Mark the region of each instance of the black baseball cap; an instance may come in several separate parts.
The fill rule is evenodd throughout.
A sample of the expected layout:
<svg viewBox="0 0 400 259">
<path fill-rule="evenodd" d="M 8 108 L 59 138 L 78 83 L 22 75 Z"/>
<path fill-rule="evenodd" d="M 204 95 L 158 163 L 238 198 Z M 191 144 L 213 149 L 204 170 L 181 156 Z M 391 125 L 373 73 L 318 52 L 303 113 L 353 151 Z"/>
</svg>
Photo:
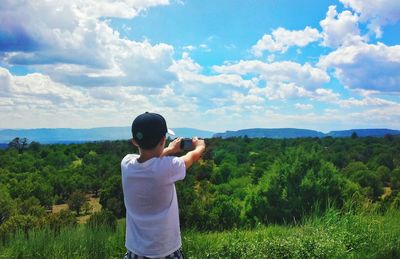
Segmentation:
<svg viewBox="0 0 400 259">
<path fill-rule="evenodd" d="M 174 135 L 173 131 L 167 128 L 167 125 L 165 120 L 160 114 L 154 113 L 145 112 L 135 118 L 132 124 L 132 128 L 131 129 L 133 138 L 140 147 L 144 149 L 151 149 L 155 147 L 165 135 L 167 133 Z"/>
</svg>

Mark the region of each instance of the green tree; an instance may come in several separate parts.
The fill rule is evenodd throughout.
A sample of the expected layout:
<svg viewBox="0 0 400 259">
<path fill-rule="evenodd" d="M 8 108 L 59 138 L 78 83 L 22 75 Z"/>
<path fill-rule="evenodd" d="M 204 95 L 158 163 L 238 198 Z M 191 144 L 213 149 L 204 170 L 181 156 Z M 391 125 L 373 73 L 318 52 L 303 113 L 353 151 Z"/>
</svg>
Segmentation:
<svg viewBox="0 0 400 259">
<path fill-rule="evenodd" d="M 76 191 L 72 193 L 67 202 L 68 205 L 71 210 L 76 211 L 77 215 L 80 215 L 80 212 L 82 207 L 86 202 L 87 204 L 87 199 L 84 193 L 80 191 Z"/>
<path fill-rule="evenodd" d="M 303 149 L 299 148 L 297 149 L 289 149 L 281 159 L 274 163 L 274 164 L 261 179 L 257 187 L 250 191 L 245 201 L 245 213 L 248 219 L 254 222 L 259 221 L 265 223 L 291 221 L 295 219 L 299 219 L 304 215 L 314 210 L 317 205 L 322 211 L 328 205 L 335 205 L 340 207 L 343 203 L 345 196 L 346 182 L 331 163 L 320 159 L 319 153 L 315 152 L 307 152 Z"/>
<path fill-rule="evenodd" d="M 236 200 L 224 195 L 220 195 L 213 201 L 210 214 L 211 219 L 212 218 L 217 220 L 212 223 L 214 224 L 210 229 L 216 229 L 220 230 L 229 229 L 236 226 L 240 225 L 240 209 L 239 205 L 234 201 Z"/>
<path fill-rule="evenodd" d="M 37 198 L 33 197 L 29 197 L 28 199 L 22 199 L 24 200 L 18 199 L 17 199 L 19 214 L 25 215 L 29 215 L 37 217 L 44 217 L 46 214 L 46 210 L 45 208 L 41 206 L 40 202 Z"/>
<path fill-rule="evenodd" d="M 364 163 L 360 162 L 351 162 L 342 170 L 343 174 L 349 178 L 352 181 L 359 184 L 363 188 L 367 195 L 370 199 L 377 200 L 383 193 L 383 185 L 381 179 L 379 175 L 368 168 Z"/>
<path fill-rule="evenodd" d="M 9 141 L 8 147 L 11 148 L 15 148 L 20 154 L 25 150 L 28 145 L 28 140 L 27 138 L 23 138 L 15 137 L 10 143 Z"/>
<path fill-rule="evenodd" d="M 108 208 L 108 200 L 112 199 L 112 198 L 116 199 L 112 202 L 112 211 L 116 213 L 118 213 L 114 216 L 121 217 L 125 216 L 125 207 L 122 201 L 123 201 L 123 195 L 121 177 L 120 175 L 115 175 L 113 176 L 112 176 L 106 181 L 103 184 L 100 195 L 100 203 L 104 208 Z M 119 208 L 116 207 L 119 205 Z"/>
<path fill-rule="evenodd" d="M 44 222 L 41 218 L 33 217 L 35 216 L 25 215 L 14 215 L 5 221 L 0 227 L 0 237 L 4 240 L 13 235 L 16 231 L 20 230 L 24 232 L 27 237 L 29 229 L 37 228 L 41 226 L 43 226 Z"/>
<path fill-rule="evenodd" d="M 13 215 L 16 213 L 16 205 L 12 198 L 11 197 L 6 187 L 2 185 L 0 185 L 0 225 L 1 225 L 8 219 Z"/>
<path fill-rule="evenodd" d="M 52 230 L 56 233 L 58 233 L 62 228 L 66 228 L 73 227 L 77 226 L 77 220 L 74 214 L 72 214 L 70 210 L 62 210 L 58 213 L 53 213 L 48 215 L 46 219 L 46 221 L 50 228 Z"/>
</svg>

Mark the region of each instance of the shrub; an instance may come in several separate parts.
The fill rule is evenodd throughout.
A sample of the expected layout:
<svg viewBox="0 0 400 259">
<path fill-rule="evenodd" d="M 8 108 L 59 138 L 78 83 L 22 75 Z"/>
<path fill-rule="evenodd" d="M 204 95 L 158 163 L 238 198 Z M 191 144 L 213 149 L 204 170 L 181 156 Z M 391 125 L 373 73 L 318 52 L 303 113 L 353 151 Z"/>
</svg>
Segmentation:
<svg viewBox="0 0 400 259">
<path fill-rule="evenodd" d="M 34 228 L 38 228 L 44 224 L 43 219 L 28 215 L 14 215 L 7 219 L 0 227 L 0 238 L 1 238 L 3 242 L 7 239 L 11 237 L 11 235 L 13 235 L 18 231 L 23 231 L 27 236 L 29 230 Z"/>
<path fill-rule="evenodd" d="M 62 210 L 58 213 L 48 215 L 47 220 L 47 222 L 51 230 L 52 229 L 55 233 L 59 232 L 61 228 L 71 227 L 75 227 L 77 224 L 77 220 L 75 216 L 71 211 L 67 210 Z"/>
<path fill-rule="evenodd" d="M 86 197 L 84 193 L 79 191 L 76 191 L 72 193 L 67 202 L 70 209 L 76 211 L 77 215 L 79 215 L 82 207 L 87 201 Z"/>
<path fill-rule="evenodd" d="M 94 213 L 89 219 L 87 222 L 87 226 L 90 228 L 94 229 L 100 227 L 108 227 L 112 229 L 113 230 L 115 230 L 117 225 L 117 218 L 115 217 L 113 213 L 106 209 L 104 209 L 99 212 Z"/>
</svg>

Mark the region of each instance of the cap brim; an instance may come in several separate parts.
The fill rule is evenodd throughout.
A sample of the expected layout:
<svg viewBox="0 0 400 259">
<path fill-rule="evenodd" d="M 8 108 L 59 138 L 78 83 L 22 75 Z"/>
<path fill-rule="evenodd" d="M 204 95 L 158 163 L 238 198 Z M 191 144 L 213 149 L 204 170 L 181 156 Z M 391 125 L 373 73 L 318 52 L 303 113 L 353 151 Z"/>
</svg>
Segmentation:
<svg viewBox="0 0 400 259">
<path fill-rule="evenodd" d="M 170 130 L 172 129 L 167 129 L 167 133 L 173 136 L 175 135 L 174 131 Z"/>
</svg>

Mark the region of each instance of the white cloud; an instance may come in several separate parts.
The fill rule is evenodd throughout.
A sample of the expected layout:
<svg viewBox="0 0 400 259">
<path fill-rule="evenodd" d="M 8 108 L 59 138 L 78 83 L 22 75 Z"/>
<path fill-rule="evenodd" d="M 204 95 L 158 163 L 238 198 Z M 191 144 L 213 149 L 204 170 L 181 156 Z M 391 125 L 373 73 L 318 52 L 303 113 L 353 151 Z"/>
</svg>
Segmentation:
<svg viewBox="0 0 400 259">
<path fill-rule="evenodd" d="M 333 130 L 347 129 L 352 128 L 391 128 L 396 129 L 400 128 L 400 120 L 399 105 L 395 106 L 380 108 L 373 108 L 365 107 L 361 110 L 357 111 L 352 111 L 340 109 L 326 109 L 322 114 L 311 112 L 304 113 L 304 111 L 285 113 L 278 111 L 267 106 L 261 107 L 261 109 L 246 109 L 242 106 L 233 105 L 210 109 L 206 112 L 206 116 L 217 119 L 207 124 L 221 131 L 228 130 L 243 129 L 245 124 L 247 128 L 259 127 L 272 128 L 281 128 L 292 127 L 299 128 L 299 124 L 303 128 L 319 130 L 326 132 Z M 220 118 L 224 118 L 224 124 L 219 123 Z"/>
<path fill-rule="evenodd" d="M 188 84 L 196 84 L 207 85 L 225 85 L 243 88 L 249 88 L 254 86 L 254 81 L 250 80 L 245 80 L 239 75 L 233 74 L 229 74 L 221 73 L 217 75 L 205 75 L 201 74 L 202 67 L 197 63 L 193 61 L 187 53 L 183 53 L 182 59 L 175 61 L 173 65 L 168 69 L 177 74 L 179 81 Z"/>
<path fill-rule="evenodd" d="M 175 79 L 175 75 L 167 71 L 172 62 L 173 47 L 166 44 L 151 45 L 148 41 L 139 42 L 121 38 L 118 32 L 113 29 L 103 17 L 131 18 L 150 7 L 169 3 L 165 0 L 155 1 L 137 1 L 129 0 L 116 2 L 112 1 L 87 1 L 77 0 L 61 2 L 47 1 L 30 1 L 22 0 L 17 2 L 11 1 L 3 2 L 0 11 L 0 27 L 7 28 L 8 32 L 0 41 L 1 50 L 7 54 L 3 60 L 6 64 L 33 65 L 38 71 L 45 72 L 53 79 L 67 84 L 84 86 L 119 85 L 141 85 L 153 87 L 161 87 Z M 19 41 L 21 44 L 12 44 Z"/>
<path fill-rule="evenodd" d="M 340 100 L 340 95 L 337 93 L 333 92 L 333 90 L 331 89 L 324 88 L 321 88 L 317 89 L 309 95 L 312 100 L 316 100 L 322 102 L 335 103 Z"/>
<path fill-rule="evenodd" d="M 311 92 L 293 83 L 283 83 L 271 82 L 273 83 L 268 83 L 266 87 L 260 88 L 252 88 L 249 92 L 250 94 L 268 98 L 270 100 L 283 100 L 294 99 L 307 98 L 311 96 Z"/>
<path fill-rule="evenodd" d="M 400 92 L 400 45 L 391 46 L 387 46 L 383 43 L 373 44 L 360 43 L 360 44 L 342 47 L 321 58 L 318 65 L 324 68 L 334 68 L 336 76 L 345 87 L 379 91 L 382 92 Z"/>
<path fill-rule="evenodd" d="M 7 69 L 0 67 L 0 121 L 7 122 L 6 126 L 10 128 L 19 127 L 27 128 L 44 127 L 88 127 L 118 125 L 130 125 L 132 117 L 145 111 L 155 111 L 172 117 L 172 122 L 179 122 L 182 118 L 174 118 L 174 115 L 182 113 L 194 114 L 198 109 L 196 99 L 187 97 L 168 86 L 161 88 L 129 87 L 100 87 L 84 88 L 67 86 L 54 81 L 49 77 L 40 73 L 28 74 L 24 76 L 13 76 Z"/>
<path fill-rule="evenodd" d="M 340 0 L 346 7 L 350 7 L 360 15 L 360 20 L 364 22 L 369 22 L 369 28 L 375 33 L 378 38 L 382 36 L 382 32 L 381 27 L 388 24 L 394 24 L 400 20 L 400 1 L 396 0 L 362 0 L 364 1 L 356 0 Z"/>
<path fill-rule="evenodd" d="M 236 104 L 241 105 L 256 105 L 261 104 L 264 102 L 264 98 L 261 97 L 253 94 L 250 94 L 246 95 L 241 93 L 235 92 L 232 95 L 232 99 Z"/>
<path fill-rule="evenodd" d="M 312 28 L 308 26 L 303 30 L 295 30 L 291 31 L 280 27 L 272 32 L 272 35 L 266 34 L 251 48 L 254 55 L 258 57 L 261 57 L 264 51 L 276 52 L 277 51 L 286 52 L 289 47 L 294 46 L 303 47 L 307 45 L 312 42 L 319 40 L 321 36 L 317 29 Z"/>
<path fill-rule="evenodd" d="M 347 10 L 342 12 L 338 14 L 336 10 L 336 6 L 329 6 L 328 11 L 324 20 L 320 21 L 320 24 L 323 30 L 322 34 L 323 36 L 323 40 L 322 45 L 334 48 L 336 48 L 342 45 L 347 45 L 362 41 L 362 40 L 358 26 L 358 15 L 354 14 Z"/>
<path fill-rule="evenodd" d="M 185 46 L 181 49 L 188 51 L 192 51 L 196 49 L 198 47 L 196 47 L 192 45 L 188 45 L 186 46 Z"/>
<path fill-rule="evenodd" d="M 304 110 L 308 110 L 313 109 L 313 105 L 312 104 L 308 104 L 296 103 L 295 106 L 296 109 Z"/>
<path fill-rule="evenodd" d="M 210 52 L 211 50 L 207 44 L 201 44 L 200 43 L 199 48 L 206 52 Z"/>
<path fill-rule="evenodd" d="M 235 64 L 219 66 L 214 66 L 213 70 L 219 73 L 227 73 L 243 75 L 252 74 L 258 74 L 262 80 L 269 82 L 280 83 L 292 83 L 310 89 L 320 88 L 323 84 L 329 82 L 330 79 L 327 73 L 322 69 L 314 67 L 307 63 L 303 65 L 294 62 L 288 61 L 270 63 L 266 63 L 255 60 L 248 61 L 241 61 Z"/>
<path fill-rule="evenodd" d="M 347 99 L 339 100 L 336 102 L 342 107 L 348 108 L 357 107 L 375 107 L 389 107 L 391 106 L 400 108 L 400 106 L 400 104 L 395 102 L 380 98 L 372 97 L 366 97 L 362 99 L 356 99 L 353 97 Z M 399 113 L 400 111 L 400 109 L 399 108 Z"/>
</svg>

